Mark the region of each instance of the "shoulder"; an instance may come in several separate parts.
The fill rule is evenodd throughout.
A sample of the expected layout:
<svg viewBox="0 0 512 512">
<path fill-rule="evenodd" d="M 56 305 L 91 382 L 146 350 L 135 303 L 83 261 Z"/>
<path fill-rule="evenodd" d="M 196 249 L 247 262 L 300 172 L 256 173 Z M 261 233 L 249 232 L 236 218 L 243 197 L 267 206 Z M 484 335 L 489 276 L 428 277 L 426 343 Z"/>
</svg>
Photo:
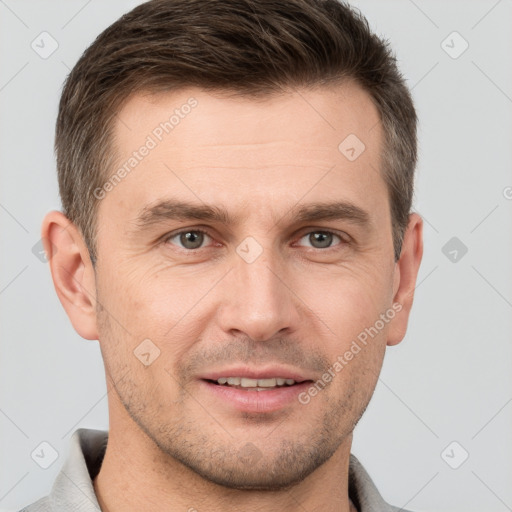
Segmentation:
<svg viewBox="0 0 512 512">
<path fill-rule="evenodd" d="M 413 512 L 409 510 L 391 505 L 385 501 L 369 474 L 355 455 L 351 453 L 349 465 L 349 495 L 351 499 L 355 504 L 359 512 Z"/>
<path fill-rule="evenodd" d="M 19 512 L 67 512 L 71 510 L 84 510 L 96 512 L 100 509 L 95 494 L 92 480 L 98 473 L 101 466 L 108 439 L 108 431 L 80 428 L 73 433 L 70 440 L 68 454 L 61 470 L 58 474 L 48 495 L 22 508 Z M 91 505 L 89 508 L 83 508 L 84 497 L 88 499 Z"/>
</svg>

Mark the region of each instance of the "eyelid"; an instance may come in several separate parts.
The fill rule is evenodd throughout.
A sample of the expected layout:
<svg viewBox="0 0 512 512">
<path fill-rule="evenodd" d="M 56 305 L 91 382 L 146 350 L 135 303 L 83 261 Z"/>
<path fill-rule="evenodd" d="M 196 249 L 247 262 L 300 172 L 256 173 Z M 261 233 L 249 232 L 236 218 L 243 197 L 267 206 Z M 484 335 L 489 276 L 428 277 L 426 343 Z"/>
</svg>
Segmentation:
<svg viewBox="0 0 512 512">
<path fill-rule="evenodd" d="M 329 247 L 321 249 L 313 247 L 306 247 L 312 250 L 326 252 L 337 247 L 341 245 L 352 243 L 352 239 L 347 233 L 327 228 L 313 228 L 309 227 L 304 229 L 306 231 L 300 231 L 298 237 L 299 241 L 307 235 L 313 233 L 326 233 L 334 235 L 338 237 L 341 241 L 339 244 Z"/>
<path fill-rule="evenodd" d="M 347 233 L 327 228 L 306 227 L 302 229 L 296 236 L 298 241 L 308 234 L 315 233 L 325 233 L 332 234 L 340 238 L 341 242 L 335 246 L 324 248 L 307 247 L 308 249 L 316 251 L 326 252 L 339 246 L 340 245 L 352 243 L 352 238 Z M 167 243 L 178 235 L 189 232 L 195 232 L 202 233 L 214 240 L 214 236 L 210 233 L 208 229 L 201 227 L 192 227 L 190 228 L 183 228 L 165 235 L 162 239 L 162 243 Z M 176 244 L 172 244 L 180 249 L 187 252 L 198 252 L 202 249 L 206 249 L 209 247 L 201 247 L 197 249 L 187 249 Z"/>
<path fill-rule="evenodd" d="M 190 232 L 202 233 L 213 239 L 214 238 L 207 229 L 200 227 L 194 227 L 190 228 L 183 228 L 173 232 L 167 233 L 160 239 L 164 243 L 168 242 L 172 239 L 179 235 Z"/>
</svg>

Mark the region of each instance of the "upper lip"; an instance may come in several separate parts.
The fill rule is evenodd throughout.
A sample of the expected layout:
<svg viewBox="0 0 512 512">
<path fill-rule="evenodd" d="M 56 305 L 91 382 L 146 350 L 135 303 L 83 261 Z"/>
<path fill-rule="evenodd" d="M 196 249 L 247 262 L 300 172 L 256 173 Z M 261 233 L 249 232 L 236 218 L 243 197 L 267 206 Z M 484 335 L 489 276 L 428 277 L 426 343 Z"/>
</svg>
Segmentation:
<svg viewBox="0 0 512 512">
<path fill-rule="evenodd" d="M 238 377 L 254 379 L 264 379 L 277 378 L 292 379 L 297 383 L 305 381 L 312 380 L 309 376 L 305 375 L 298 370 L 290 369 L 280 366 L 269 366 L 262 368 L 257 368 L 245 366 L 237 366 L 209 372 L 201 375 L 200 378 L 207 380 L 216 380 L 223 377 Z"/>
</svg>

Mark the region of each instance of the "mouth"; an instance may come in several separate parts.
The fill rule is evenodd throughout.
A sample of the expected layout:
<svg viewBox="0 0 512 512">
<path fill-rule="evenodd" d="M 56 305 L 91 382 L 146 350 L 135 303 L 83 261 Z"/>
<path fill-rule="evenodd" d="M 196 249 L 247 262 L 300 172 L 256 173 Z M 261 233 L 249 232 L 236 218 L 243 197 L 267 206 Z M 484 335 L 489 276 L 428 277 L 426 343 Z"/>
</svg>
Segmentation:
<svg viewBox="0 0 512 512">
<path fill-rule="evenodd" d="M 212 384 L 226 387 L 248 391 L 266 391 L 284 388 L 288 388 L 304 382 L 313 382 L 311 381 L 296 381 L 292 379 L 282 377 L 278 377 L 261 379 L 255 379 L 243 377 L 222 377 L 215 380 L 213 379 L 203 379 Z"/>
<path fill-rule="evenodd" d="M 230 412 L 234 410 L 239 412 L 264 414 L 292 408 L 301 405 L 299 398 L 300 394 L 306 391 L 308 387 L 312 385 L 313 380 L 305 380 L 298 382 L 293 379 L 276 378 L 254 379 L 238 377 L 221 377 L 217 379 L 200 379 L 201 388 L 207 397 L 208 402 L 213 406 L 219 407 Z"/>
</svg>

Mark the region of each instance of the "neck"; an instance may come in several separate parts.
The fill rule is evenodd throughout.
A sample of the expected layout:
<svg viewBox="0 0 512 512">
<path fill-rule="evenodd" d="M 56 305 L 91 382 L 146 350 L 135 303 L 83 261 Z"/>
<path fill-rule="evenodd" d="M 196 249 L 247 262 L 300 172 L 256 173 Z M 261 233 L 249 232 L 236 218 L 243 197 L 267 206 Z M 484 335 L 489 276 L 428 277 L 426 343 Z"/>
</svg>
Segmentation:
<svg viewBox="0 0 512 512">
<path fill-rule="evenodd" d="M 347 437 L 331 458 L 296 485 L 282 490 L 243 490 L 228 488 L 209 481 L 164 452 L 149 438 L 129 416 L 119 411 L 117 417 L 111 410 L 109 436 L 106 451 L 100 471 L 93 482 L 98 502 L 103 512 L 125 512 L 129 510 L 142 510 L 151 508 L 152 512 L 196 511 L 207 510 L 211 512 L 233 512 L 241 510 L 252 512 L 264 510 L 271 512 L 295 512 L 298 508 L 312 512 L 358 512 L 348 497 L 348 471 L 352 436 Z"/>
</svg>

